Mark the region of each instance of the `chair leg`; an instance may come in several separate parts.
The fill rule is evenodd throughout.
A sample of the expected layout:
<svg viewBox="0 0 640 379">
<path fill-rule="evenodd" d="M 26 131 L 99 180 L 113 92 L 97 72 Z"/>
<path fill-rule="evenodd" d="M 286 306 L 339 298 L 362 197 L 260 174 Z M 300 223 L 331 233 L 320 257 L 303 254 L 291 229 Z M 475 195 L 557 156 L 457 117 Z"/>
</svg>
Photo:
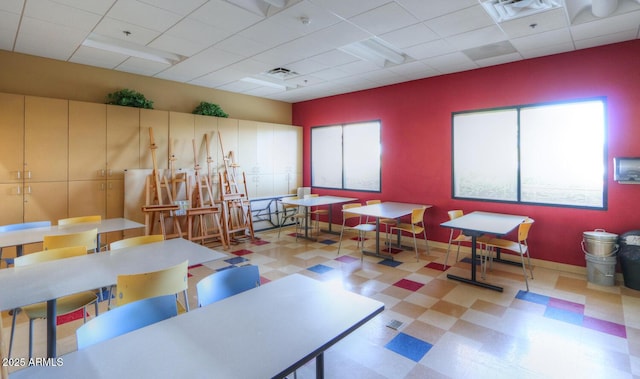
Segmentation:
<svg viewBox="0 0 640 379">
<path fill-rule="evenodd" d="M 417 242 L 415 233 L 414 235 L 413 233 L 414 247 L 416 257 L 416 261 L 419 262 L 419 255 L 417 247 Z"/>
<path fill-rule="evenodd" d="M 343 236 L 345 226 L 344 223 L 343 224 L 340 235 L 339 240 L 339 244 L 337 254 L 338 255 L 340 254 L 340 250 Z"/>
<path fill-rule="evenodd" d="M 450 251 L 453 234 L 454 230 L 452 229 L 451 228 L 449 241 L 448 245 L 447 250 L 445 257 L 445 259 L 444 268 L 446 269 L 448 262 L 448 258 Z"/>
<path fill-rule="evenodd" d="M 34 321 L 33 319 L 29 319 L 29 359 L 31 359 L 33 355 L 32 352 L 33 354 L 33 325 Z"/>
<path fill-rule="evenodd" d="M 18 314 L 19 309 L 14 309 L 13 311 L 12 322 L 12 326 L 10 336 L 9 348 L 8 353 L 8 358 L 11 358 L 12 348 L 14 335 L 16 322 L 17 312 Z"/>
</svg>

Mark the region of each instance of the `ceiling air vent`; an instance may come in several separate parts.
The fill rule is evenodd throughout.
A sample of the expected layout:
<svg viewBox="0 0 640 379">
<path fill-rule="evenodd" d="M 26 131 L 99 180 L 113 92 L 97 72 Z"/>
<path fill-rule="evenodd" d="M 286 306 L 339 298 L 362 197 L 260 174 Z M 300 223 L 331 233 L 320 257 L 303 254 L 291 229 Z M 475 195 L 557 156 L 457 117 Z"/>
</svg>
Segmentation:
<svg viewBox="0 0 640 379">
<path fill-rule="evenodd" d="M 286 68 L 280 67 L 269 70 L 266 74 L 269 76 L 282 80 L 298 75 L 297 73 Z"/>
<path fill-rule="evenodd" d="M 482 0 L 482 4 L 485 9 L 492 17 L 498 23 L 517 18 L 523 17 L 542 12 L 561 7 L 562 3 L 558 0 Z"/>
</svg>

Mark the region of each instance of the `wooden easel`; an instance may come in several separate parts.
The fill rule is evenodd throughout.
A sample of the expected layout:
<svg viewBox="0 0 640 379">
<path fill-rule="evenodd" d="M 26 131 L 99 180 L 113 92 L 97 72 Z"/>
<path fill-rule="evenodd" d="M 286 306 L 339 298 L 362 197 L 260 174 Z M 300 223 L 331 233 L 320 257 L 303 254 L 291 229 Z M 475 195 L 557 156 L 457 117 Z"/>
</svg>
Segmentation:
<svg viewBox="0 0 640 379">
<path fill-rule="evenodd" d="M 173 195 L 167 179 L 165 175 L 160 175 L 157 166 L 156 152 L 157 148 L 154 137 L 152 128 L 149 128 L 150 144 L 153 166 L 152 174 L 147 177 L 145 187 L 145 193 L 146 205 L 141 208 L 145 215 L 145 234 L 149 235 L 154 233 L 157 213 L 159 221 L 161 232 L 166 239 L 182 236 L 182 232 L 178 221 L 174 219 L 173 222 L 174 234 L 167 235 L 166 230 L 165 218 L 173 216 L 174 212 L 178 211 L 180 207 L 173 203 Z M 163 187 L 168 199 L 168 204 L 164 204 Z"/>
<path fill-rule="evenodd" d="M 223 204 L 224 212 L 223 214 L 224 226 L 227 236 L 227 240 L 230 244 L 232 240 L 237 239 L 240 232 L 243 233 L 242 237 L 250 237 L 252 241 L 255 239 L 250 202 L 247 195 L 246 178 L 243 172 L 244 193 L 241 192 L 237 181 L 236 172 L 237 166 L 233 160 L 233 154 L 231 151 L 228 156 L 225 155 L 221 137 L 219 133 L 219 141 L 224 163 L 224 171 L 219 173 L 220 179 L 219 185 L 220 195 Z"/>
<path fill-rule="evenodd" d="M 194 159 L 194 174 L 195 182 L 192 207 L 187 209 L 188 235 L 188 239 L 192 241 L 199 241 L 204 244 L 207 239 L 217 238 L 225 249 L 228 247 L 225 237 L 225 234 L 221 220 L 221 208 L 214 204 L 213 192 L 209 175 L 203 176 L 200 175 L 200 166 L 198 162 L 196 145 L 195 140 L 192 140 Z M 207 163 L 210 160 L 208 138 L 206 138 L 208 159 L 207 157 Z"/>
</svg>

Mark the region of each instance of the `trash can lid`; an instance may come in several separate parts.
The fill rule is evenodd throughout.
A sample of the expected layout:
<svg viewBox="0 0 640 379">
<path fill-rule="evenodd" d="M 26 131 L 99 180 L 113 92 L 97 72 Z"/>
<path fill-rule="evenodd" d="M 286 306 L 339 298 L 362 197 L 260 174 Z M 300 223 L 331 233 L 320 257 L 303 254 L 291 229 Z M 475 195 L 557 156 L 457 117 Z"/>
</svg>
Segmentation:
<svg viewBox="0 0 640 379">
<path fill-rule="evenodd" d="M 593 231 L 589 231 L 583 232 L 583 235 L 585 239 L 590 239 L 604 241 L 608 241 L 615 242 L 617 239 L 618 235 L 616 234 L 607 232 L 603 229 L 596 229 Z"/>
</svg>

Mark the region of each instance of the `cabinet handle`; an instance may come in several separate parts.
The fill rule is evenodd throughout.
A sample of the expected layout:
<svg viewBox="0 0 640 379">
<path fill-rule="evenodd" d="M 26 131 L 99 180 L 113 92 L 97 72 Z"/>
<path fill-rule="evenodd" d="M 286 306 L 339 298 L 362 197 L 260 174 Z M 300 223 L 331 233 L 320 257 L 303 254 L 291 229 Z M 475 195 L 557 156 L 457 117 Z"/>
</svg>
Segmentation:
<svg viewBox="0 0 640 379">
<path fill-rule="evenodd" d="M 108 185 L 108 189 L 111 190 L 113 189 L 113 183 L 109 183 Z"/>
<path fill-rule="evenodd" d="M 99 176 L 100 175 L 102 177 L 104 177 L 106 172 L 105 173 L 105 169 L 101 169 L 100 172 Z"/>
<path fill-rule="evenodd" d="M 21 172 L 19 169 L 17 172 L 17 178 L 15 179 L 21 179 Z"/>
<path fill-rule="evenodd" d="M 103 183 L 101 183 L 101 191 L 104 191 L 105 189 L 105 184 Z"/>
<path fill-rule="evenodd" d="M 112 175 L 112 169 L 108 169 L 108 176 L 111 177 Z"/>
<path fill-rule="evenodd" d="M 29 194 L 29 196 L 32 192 L 30 184 L 28 187 L 27 185 L 27 189 L 26 194 Z"/>
<path fill-rule="evenodd" d="M 26 171 L 26 176 L 25 174 L 26 179 L 31 179 L 32 177 L 30 169 L 29 171 Z"/>
<path fill-rule="evenodd" d="M 21 187 L 19 184 L 17 187 L 17 193 L 15 194 L 19 195 L 23 194 L 21 192 Z"/>
</svg>

